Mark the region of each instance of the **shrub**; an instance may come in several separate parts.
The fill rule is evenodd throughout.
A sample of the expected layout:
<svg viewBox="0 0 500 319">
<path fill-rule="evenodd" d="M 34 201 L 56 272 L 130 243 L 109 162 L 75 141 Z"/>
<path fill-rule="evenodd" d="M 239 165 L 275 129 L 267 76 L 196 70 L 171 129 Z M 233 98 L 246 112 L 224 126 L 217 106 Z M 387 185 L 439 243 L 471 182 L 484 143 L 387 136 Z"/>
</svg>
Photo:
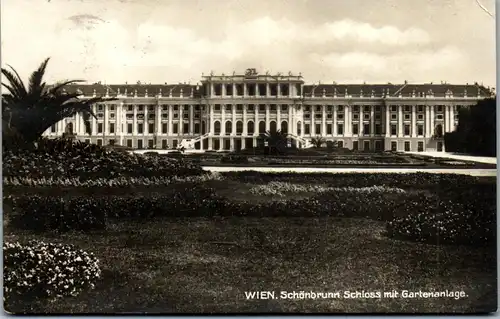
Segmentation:
<svg viewBox="0 0 500 319">
<path fill-rule="evenodd" d="M 175 176 L 189 176 L 202 174 L 203 170 L 200 165 L 186 161 L 162 156 L 147 156 L 110 150 L 96 145 L 78 142 L 74 143 L 68 140 L 42 141 L 36 149 L 23 149 L 15 151 L 5 151 L 3 155 L 3 178 L 21 178 L 25 177 L 32 178 L 79 178 L 84 181 L 99 178 L 142 177 Z"/>
<path fill-rule="evenodd" d="M 38 298 L 54 298 L 66 296 L 75 296 L 87 288 L 93 288 L 101 273 L 98 260 L 92 253 L 88 253 L 71 245 L 37 242 L 31 242 L 26 245 L 5 242 L 3 247 L 4 261 L 4 302 L 7 309 L 19 302 L 31 301 Z"/>
<path fill-rule="evenodd" d="M 488 200 L 476 193 L 476 199 L 471 198 L 463 199 L 459 202 L 454 199 L 447 199 L 432 197 L 422 197 L 415 201 L 407 201 L 400 206 L 400 209 L 413 213 L 397 217 L 387 223 L 386 229 L 389 236 L 394 238 L 405 239 L 418 242 L 423 242 L 437 244 L 465 244 L 469 245 L 482 246 L 495 243 L 496 238 L 496 214 L 495 201 Z"/>
<path fill-rule="evenodd" d="M 245 164 L 249 162 L 247 156 L 235 155 L 226 155 L 221 158 L 221 163 L 243 164 Z"/>
</svg>

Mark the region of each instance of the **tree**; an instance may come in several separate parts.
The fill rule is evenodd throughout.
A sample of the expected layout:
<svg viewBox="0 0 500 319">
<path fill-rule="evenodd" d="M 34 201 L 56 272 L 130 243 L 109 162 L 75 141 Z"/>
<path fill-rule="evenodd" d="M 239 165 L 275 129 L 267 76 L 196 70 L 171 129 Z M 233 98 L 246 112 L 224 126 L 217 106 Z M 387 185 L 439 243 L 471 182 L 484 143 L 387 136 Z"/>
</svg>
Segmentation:
<svg viewBox="0 0 500 319">
<path fill-rule="evenodd" d="M 311 139 L 311 143 L 317 148 L 321 148 L 322 146 L 326 142 L 324 138 L 320 136 L 316 136 Z"/>
<path fill-rule="evenodd" d="M 278 130 L 274 131 L 267 131 L 259 136 L 264 141 L 268 143 L 269 154 L 282 154 L 284 153 L 286 148 L 287 148 L 288 138 L 288 134 L 283 132 L 280 130 Z"/>
<path fill-rule="evenodd" d="M 489 98 L 480 101 L 474 106 L 460 109 L 458 115 L 458 124 L 455 132 L 445 134 L 445 146 L 447 151 L 454 152 L 465 153 L 473 155 L 486 156 L 496 156 L 496 98 Z"/>
<path fill-rule="evenodd" d="M 90 121 L 91 116 L 96 117 L 92 110 L 92 105 L 96 103 L 117 100 L 116 98 L 106 98 L 98 97 L 87 99 L 83 99 L 79 98 L 79 93 L 66 93 L 65 88 L 69 85 L 74 83 L 85 82 L 81 80 L 71 80 L 63 81 L 51 86 L 42 81 L 50 58 L 46 58 L 41 64 L 31 75 L 27 87 L 17 72 L 13 67 L 9 66 L 10 70 L 5 68 L 1 69 L 3 77 L 7 79 L 8 83 L 2 82 L 2 86 L 7 89 L 8 93 L 2 95 L 2 115 L 8 131 L 13 130 L 22 138 L 23 143 L 31 144 L 40 138 L 45 131 L 53 125 L 65 118 L 79 113 L 82 117 L 89 133 L 91 132 Z"/>
</svg>

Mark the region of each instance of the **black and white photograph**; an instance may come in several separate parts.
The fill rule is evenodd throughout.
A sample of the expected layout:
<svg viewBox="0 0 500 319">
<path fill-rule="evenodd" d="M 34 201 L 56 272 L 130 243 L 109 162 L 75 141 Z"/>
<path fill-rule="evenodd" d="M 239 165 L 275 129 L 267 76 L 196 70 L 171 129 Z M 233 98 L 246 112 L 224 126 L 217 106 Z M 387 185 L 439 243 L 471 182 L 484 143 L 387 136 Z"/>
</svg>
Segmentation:
<svg viewBox="0 0 500 319">
<path fill-rule="evenodd" d="M 3 310 L 9 314 L 53 315 L 72 314 L 160 315 L 189 314 L 486 314 L 498 311 L 497 210 L 496 17 L 494 0 L 1 0 L 1 71 L 3 206 Z"/>
</svg>

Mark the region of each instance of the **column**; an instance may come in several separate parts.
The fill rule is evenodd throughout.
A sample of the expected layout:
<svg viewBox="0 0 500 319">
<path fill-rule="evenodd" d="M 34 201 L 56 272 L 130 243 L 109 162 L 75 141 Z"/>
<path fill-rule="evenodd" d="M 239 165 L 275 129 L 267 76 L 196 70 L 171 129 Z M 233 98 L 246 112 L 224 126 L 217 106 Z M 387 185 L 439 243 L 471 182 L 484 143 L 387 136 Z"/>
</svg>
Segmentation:
<svg viewBox="0 0 500 319">
<path fill-rule="evenodd" d="M 390 116 L 390 105 L 385 104 L 385 131 L 386 137 L 390 137 L 391 136 L 391 132 L 390 127 L 391 127 Z"/>
<path fill-rule="evenodd" d="M 288 113 L 288 133 L 295 134 L 296 134 L 295 125 L 293 115 L 293 109 L 292 105 L 287 105 Z"/>
<path fill-rule="evenodd" d="M 144 105 L 144 110 L 143 131 L 143 135 L 151 134 L 153 132 L 149 132 L 149 124 L 148 111 L 149 105 Z"/>
<path fill-rule="evenodd" d="M 276 118 L 277 126 L 277 130 L 281 130 L 281 105 L 279 104 L 276 105 L 277 109 L 277 120 Z"/>
<path fill-rule="evenodd" d="M 248 92 L 247 83 L 243 83 L 243 94 L 245 98 L 248 96 Z"/>
<path fill-rule="evenodd" d="M 281 87 L 279 82 L 276 83 L 277 89 L 277 97 L 281 97 Z"/>
<path fill-rule="evenodd" d="M 225 113 L 225 109 L 226 105 L 224 104 L 222 104 L 221 107 L 221 130 L 220 134 L 221 136 L 225 136 L 225 120 L 226 122 Z M 221 142 L 222 144 L 222 139 Z"/>
<path fill-rule="evenodd" d="M 403 105 L 398 105 L 398 137 L 402 137 L 403 135 Z"/>
<path fill-rule="evenodd" d="M 454 105 L 453 105 L 451 106 L 450 107 L 450 132 L 454 131 L 455 129 L 455 112 Z"/>
<path fill-rule="evenodd" d="M 103 136 L 103 137 L 109 134 L 109 105 L 105 103 L 104 106 L 104 113 L 103 111 L 104 119 Z M 105 141 L 103 139 L 103 145 L 106 145 Z"/>
<path fill-rule="evenodd" d="M 161 130 L 161 115 L 162 111 L 161 106 L 159 103 L 159 101 L 157 101 L 155 119 L 156 124 L 155 125 L 155 132 L 156 134 L 162 136 L 160 135 L 164 134 Z M 158 143 L 158 139 L 156 144 L 161 144 L 159 143 Z M 158 133 L 161 132 L 161 134 Z M 158 145 L 157 146 L 158 148 Z"/>
<path fill-rule="evenodd" d="M 350 110 L 349 105 L 345 105 L 344 110 L 344 130 L 343 135 L 346 136 L 350 133 L 350 129 L 349 131 L 350 125 L 350 115 Z"/>
<path fill-rule="evenodd" d="M 448 105 L 444 105 L 444 129 L 443 134 L 449 131 L 449 107 Z"/>
<path fill-rule="evenodd" d="M 232 106 L 231 104 L 232 121 L 232 130 L 231 135 L 236 135 L 236 109 L 234 103 Z"/>
<path fill-rule="evenodd" d="M 248 105 L 246 104 L 244 104 L 243 107 L 243 131 L 242 135 L 245 136 L 247 136 L 248 132 L 248 124 L 247 113 L 247 109 Z M 255 124 L 254 127 L 255 129 Z"/>
<path fill-rule="evenodd" d="M 430 136 L 434 135 L 435 131 L 434 133 L 435 113 L 434 105 L 430 105 Z"/>
<path fill-rule="evenodd" d="M 210 104 L 208 105 L 209 111 L 209 120 L 208 118 L 207 124 L 209 125 L 208 130 L 211 136 L 212 135 L 214 134 L 213 124 L 214 116 L 214 108 L 212 104 Z M 210 150 L 211 148 L 211 143 L 212 139 L 209 139 L 209 140 Z"/>
<path fill-rule="evenodd" d="M 375 136 L 375 118 L 374 114 L 375 112 L 374 108 L 375 108 L 372 104 L 370 107 L 370 136 Z"/>
<path fill-rule="evenodd" d="M 332 132 L 335 137 L 337 134 L 337 109 L 338 105 L 334 105 L 333 114 L 333 132 Z"/>
<path fill-rule="evenodd" d="M 133 108 L 133 136 L 136 137 L 138 133 L 137 126 L 137 105 L 134 105 Z"/>
<path fill-rule="evenodd" d="M 424 107 L 425 115 L 425 130 L 424 134 L 425 138 L 427 138 L 431 136 L 430 132 L 430 109 L 429 105 L 425 105 Z"/>
<path fill-rule="evenodd" d="M 173 135 L 173 116 L 172 105 L 168 105 L 168 135 L 171 136 Z"/>
<path fill-rule="evenodd" d="M 255 105 L 254 103 L 255 120 L 254 123 L 254 136 L 258 136 L 260 134 L 259 131 L 260 127 L 259 122 L 260 124 L 259 115 L 259 105 Z"/>
<path fill-rule="evenodd" d="M 360 106 L 360 108 L 358 126 L 359 134 L 357 134 L 361 137 L 363 136 L 365 132 L 364 131 L 364 114 L 363 105 Z"/>
<path fill-rule="evenodd" d="M 416 119 L 416 105 L 411 105 L 412 110 L 411 121 L 411 137 L 415 137 L 417 136 Z"/>
<path fill-rule="evenodd" d="M 226 97 L 227 94 L 226 89 L 226 85 L 227 84 L 223 83 L 219 85 L 221 85 L 221 95 L 222 97 Z"/>
<path fill-rule="evenodd" d="M 266 97 L 270 97 L 270 87 L 269 83 L 266 83 Z"/>
<path fill-rule="evenodd" d="M 313 136 L 314 136 L 318 133 L 315 130 L 315 107 L 313 104 L 311 107 L 311 111 L 310 128 L 310 135 Z"/>
<path fill-rule="evenodd" d="M 260 96 L 259 86 L 258 83 L 255 83 L 255 95 L 256 97 Z"/>
<path fill-rule="evenodd" d="M 194 105 L 189 105 L 189 135 L 193 135 L 194 133 Z M 201 146 L 201 141 L 200 144 Z M 200 128 L 201 130 L 201 127 Z"/>
<path fill-rule="evenodd" d="M 269 131 L 270 129 L 270 109 L 269 104 L 265 104 L 265 119 L 266 131 Z"/>
<path fill-rule="evenodd" d="M 208 150 L 212 150 L 213 142 L 213 137 L 208 137 Z"/>
<path fill-rule="evenodd" d="M 322 130 L 321 134 L 322 136 L 326 136 L 326 105 L 322 105 Z"/>
</svg>

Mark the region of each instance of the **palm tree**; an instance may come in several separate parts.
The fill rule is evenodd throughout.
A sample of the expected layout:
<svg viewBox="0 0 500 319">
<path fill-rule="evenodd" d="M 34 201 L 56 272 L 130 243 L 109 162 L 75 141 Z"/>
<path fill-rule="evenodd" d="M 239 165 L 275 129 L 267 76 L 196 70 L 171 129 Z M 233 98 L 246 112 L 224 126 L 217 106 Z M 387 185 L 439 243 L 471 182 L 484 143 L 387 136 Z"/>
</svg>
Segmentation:
<svg viewBox="0 0 500 319">
<path fill-rule="evenodd" d="M 2 86 L 7 89 L 8 93 L 2 95 L 2 115 L 8 130 L 15 130 L 19 136 L 21 136 L 24 143 L 31 144 L 41 137 L 46 130 L 64 118 L 74 116 L 76 113 L 81 115 L 87 128 L 87 132 L 91 132 L 90 121 L 91 116 L 96 117 L 92 110 L 92 105 L 96 103 L 117 100 L 116 98 L 106 98 L 98 97 L 87 99 L 79 99 L 79 93 L 65 93 L 65 87 L 74 83 L 85 82 L 80 80 L 70 80 L 61 82 L 51 86 L 47 85 L 43 80 L 49 59 L 48 57 L 41 64 L 31 75 L 27 87 L 17 72 L 13 67 L 9 66 L 10 70 L 2 68 L 2 75 L 8 80 L 8 84 L 2 82 Z"/>
<path fill-rule="evenodd" d="M 280 154 L 284 153 L 287 146 L 288 140 L 288 133 L 285 133 L 280 130 L 275 130 L 277 131 L 272 130 L 274 131 L 265 131 L 267 132 L 261 134 L 260 137 L 262 139 L 268 143 L 269 153 L 272 154 L 280 153 Z"/>
<path fill-rule="evenodd" d="M 311 143 L 315 146 L 314 147 L 318 148 L 322 147 L 323 144 L 325 144 L 325 140 L 324 138 L 320 136 L 316 136 L 311 139 Z"/>
</svg>

